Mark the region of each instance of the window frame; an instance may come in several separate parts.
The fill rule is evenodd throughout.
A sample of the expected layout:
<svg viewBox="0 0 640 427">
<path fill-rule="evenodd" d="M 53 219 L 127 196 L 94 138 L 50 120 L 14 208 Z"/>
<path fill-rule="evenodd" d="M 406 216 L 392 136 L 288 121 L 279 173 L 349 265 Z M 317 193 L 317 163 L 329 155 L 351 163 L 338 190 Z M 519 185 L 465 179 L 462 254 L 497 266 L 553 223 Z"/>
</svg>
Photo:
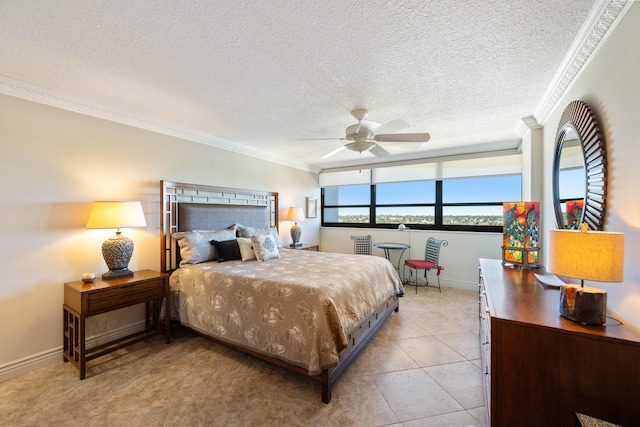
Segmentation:
<svg viewBox="0 0 640 427">
<path fill-rule="evenodd" d="M 397 228 L 399 224 L 387 223 L 380 224 L 376 222 L 376 209 L 388 207 L 434 207 L 434 224 L 407 224 L 411 229 L 426 230 L 460 231 L 483 232 L 494 233 L 503 231 L 503 226 L 485 225 L 463 225 L 443 224 L 443 212 L 445 207 L 477 207 L 498 206 L 502 207 L 504 202 L 508 202 L 513 200 L 508 200 L 497 202 L 443 202 L 443 179 L 427 180 L 435 183 L 435 202 L 399 204 L 377 204 L 376 199 L 376 184 L 370 184 L 370 201 L 369 205 L 325 205 L 325 188 L 321 188 L 321 226 L 325 227 L 329 227 L 393 229 Z M 369 207 L 369 223 L 357 223 L 325 222 L 325 209 L 354 208 L 366 208 Z M 523 176 L 519 173 L 521 182 Z M 476 178 L 483 178 L 479 176 Z"/>
</svg>

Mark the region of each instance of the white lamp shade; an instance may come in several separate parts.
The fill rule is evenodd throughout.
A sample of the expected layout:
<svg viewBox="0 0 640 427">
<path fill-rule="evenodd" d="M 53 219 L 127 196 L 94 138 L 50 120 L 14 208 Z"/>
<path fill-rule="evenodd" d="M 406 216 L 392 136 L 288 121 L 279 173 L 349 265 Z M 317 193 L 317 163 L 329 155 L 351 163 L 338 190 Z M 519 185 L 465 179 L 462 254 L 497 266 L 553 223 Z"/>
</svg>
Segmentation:
<svg viewBox="0 0 640 427">
<path fill-rule="evenodd" d="M 146 227 L 146 222 L 140 201 L 97 201 L 93 203 L 86 227 L 91 228 L 109 229 L 116 228 Z"/>
<path fill-rule="evenodd" d="M 562 230 L 550 230 L 547 245 L 548 250 L 547 269 L 550 273 L 572 278 L 602 282 L 622 282 L 624 274 L 624 234 L 611 232 Z"/>
<path fill-rule="evenodd" d="M 303 209 L 299 207 L 289 207 L 287 215 L 286 220 L 291 221 L 299 221 L 304 220 L 304 216 Z"/>
</svg>

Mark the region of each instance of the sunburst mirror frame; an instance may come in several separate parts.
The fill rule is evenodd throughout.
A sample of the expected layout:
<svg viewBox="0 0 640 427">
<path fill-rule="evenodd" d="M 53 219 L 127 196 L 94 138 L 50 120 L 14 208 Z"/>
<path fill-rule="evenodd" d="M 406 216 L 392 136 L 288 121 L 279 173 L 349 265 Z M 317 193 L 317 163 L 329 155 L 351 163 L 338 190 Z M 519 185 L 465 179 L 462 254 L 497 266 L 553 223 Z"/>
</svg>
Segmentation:
<svg viewBox="0 0 640 427">
<path fill-rule="evenodd" d="M 590 230 L 602 230 L 605 216 L 607 185 L 607 174 L 605 146 L 605 142 L 596 117 L 593 112 L 585 102 L 578 100 L 574 100 L 566 107 L 561 117 L 557 132 L 553 171 L 554 207 L 558 228 L 567 228 L 564 222 L 559 191 L 560 157 L 565 134 L 572 128 L 578 136 L 583 151 L 586 179 L 585 200 L 582 221 L 587 224 Z"/>
</svg>

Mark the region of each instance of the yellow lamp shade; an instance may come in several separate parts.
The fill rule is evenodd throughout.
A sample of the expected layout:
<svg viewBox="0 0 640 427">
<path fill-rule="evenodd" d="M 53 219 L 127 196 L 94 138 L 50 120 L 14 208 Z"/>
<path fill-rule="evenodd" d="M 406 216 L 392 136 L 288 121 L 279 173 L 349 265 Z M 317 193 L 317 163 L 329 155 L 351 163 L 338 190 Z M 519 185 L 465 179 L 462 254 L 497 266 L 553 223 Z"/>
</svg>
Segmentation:
<svg viewBox="0 0 640 427">
<path fill-rule="evenodd" d="M 303 209 L 299 207 L 289 207 L 287 215 L 286 220 L 291 221 L 299 221 L 304 220 L 304 216 Z"/>
<path fill-rule="evenodd" d="M 98 228 L 119 228 L 142 227 L 146 227 L 146 222 L 140 201 L 97 201 L 93 203 L 86 227 L 91 229 Z"/>
<path fill-rule="evenodd" d="M 622 282 L 624 274 L 624 234 L 613 232 L 564 230 L 550 230 L 547 245 L 548 251 L 547 270 L 551 273 L 577 279 L 604 282 Z"/>
</svg>

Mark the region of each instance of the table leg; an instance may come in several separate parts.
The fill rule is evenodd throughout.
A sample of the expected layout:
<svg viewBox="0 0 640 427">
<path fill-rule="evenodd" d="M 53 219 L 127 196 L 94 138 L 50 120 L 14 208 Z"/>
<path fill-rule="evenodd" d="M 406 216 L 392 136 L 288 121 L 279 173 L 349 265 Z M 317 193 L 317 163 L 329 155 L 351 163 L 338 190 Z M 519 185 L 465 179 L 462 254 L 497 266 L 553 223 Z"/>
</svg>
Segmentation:
<svg viewBox="0 0 640 427">
<path fill-rule="evenodd" d="M 403 249 L 399 256 L 397 269 L 398 271 L 398 275 L 400 275 L 400 269 L 402 257 L 406 250 L 406 249 L 407 248 Z"/>
<path fill-rule="evenodd" d="M 81 315 L 79 319 L 79 327 L 77 332 L 79 341 L 79 376 L 81 380 L 85 378 L 86 374 L 86 350 L 85 327 L 86 321 L 85 317 Z"/>
<path fill-rule="evenodd" d="M 170 327 L 170 298 L 168 294 L 165 298 L 165 339 L 167 344 L 171 343 L 170 342 L 170 334 L 171 336 Z"/>
<path fill-rule="evenodd" d="M 69 313 L 66 308 L 63 307 L 63 362 L 69 362 L 70 353 L 70 349 L 72 345 L 71 340 L 71 336 L 70 335 L 71 331 L 69 327 Z"/>
</svg>

